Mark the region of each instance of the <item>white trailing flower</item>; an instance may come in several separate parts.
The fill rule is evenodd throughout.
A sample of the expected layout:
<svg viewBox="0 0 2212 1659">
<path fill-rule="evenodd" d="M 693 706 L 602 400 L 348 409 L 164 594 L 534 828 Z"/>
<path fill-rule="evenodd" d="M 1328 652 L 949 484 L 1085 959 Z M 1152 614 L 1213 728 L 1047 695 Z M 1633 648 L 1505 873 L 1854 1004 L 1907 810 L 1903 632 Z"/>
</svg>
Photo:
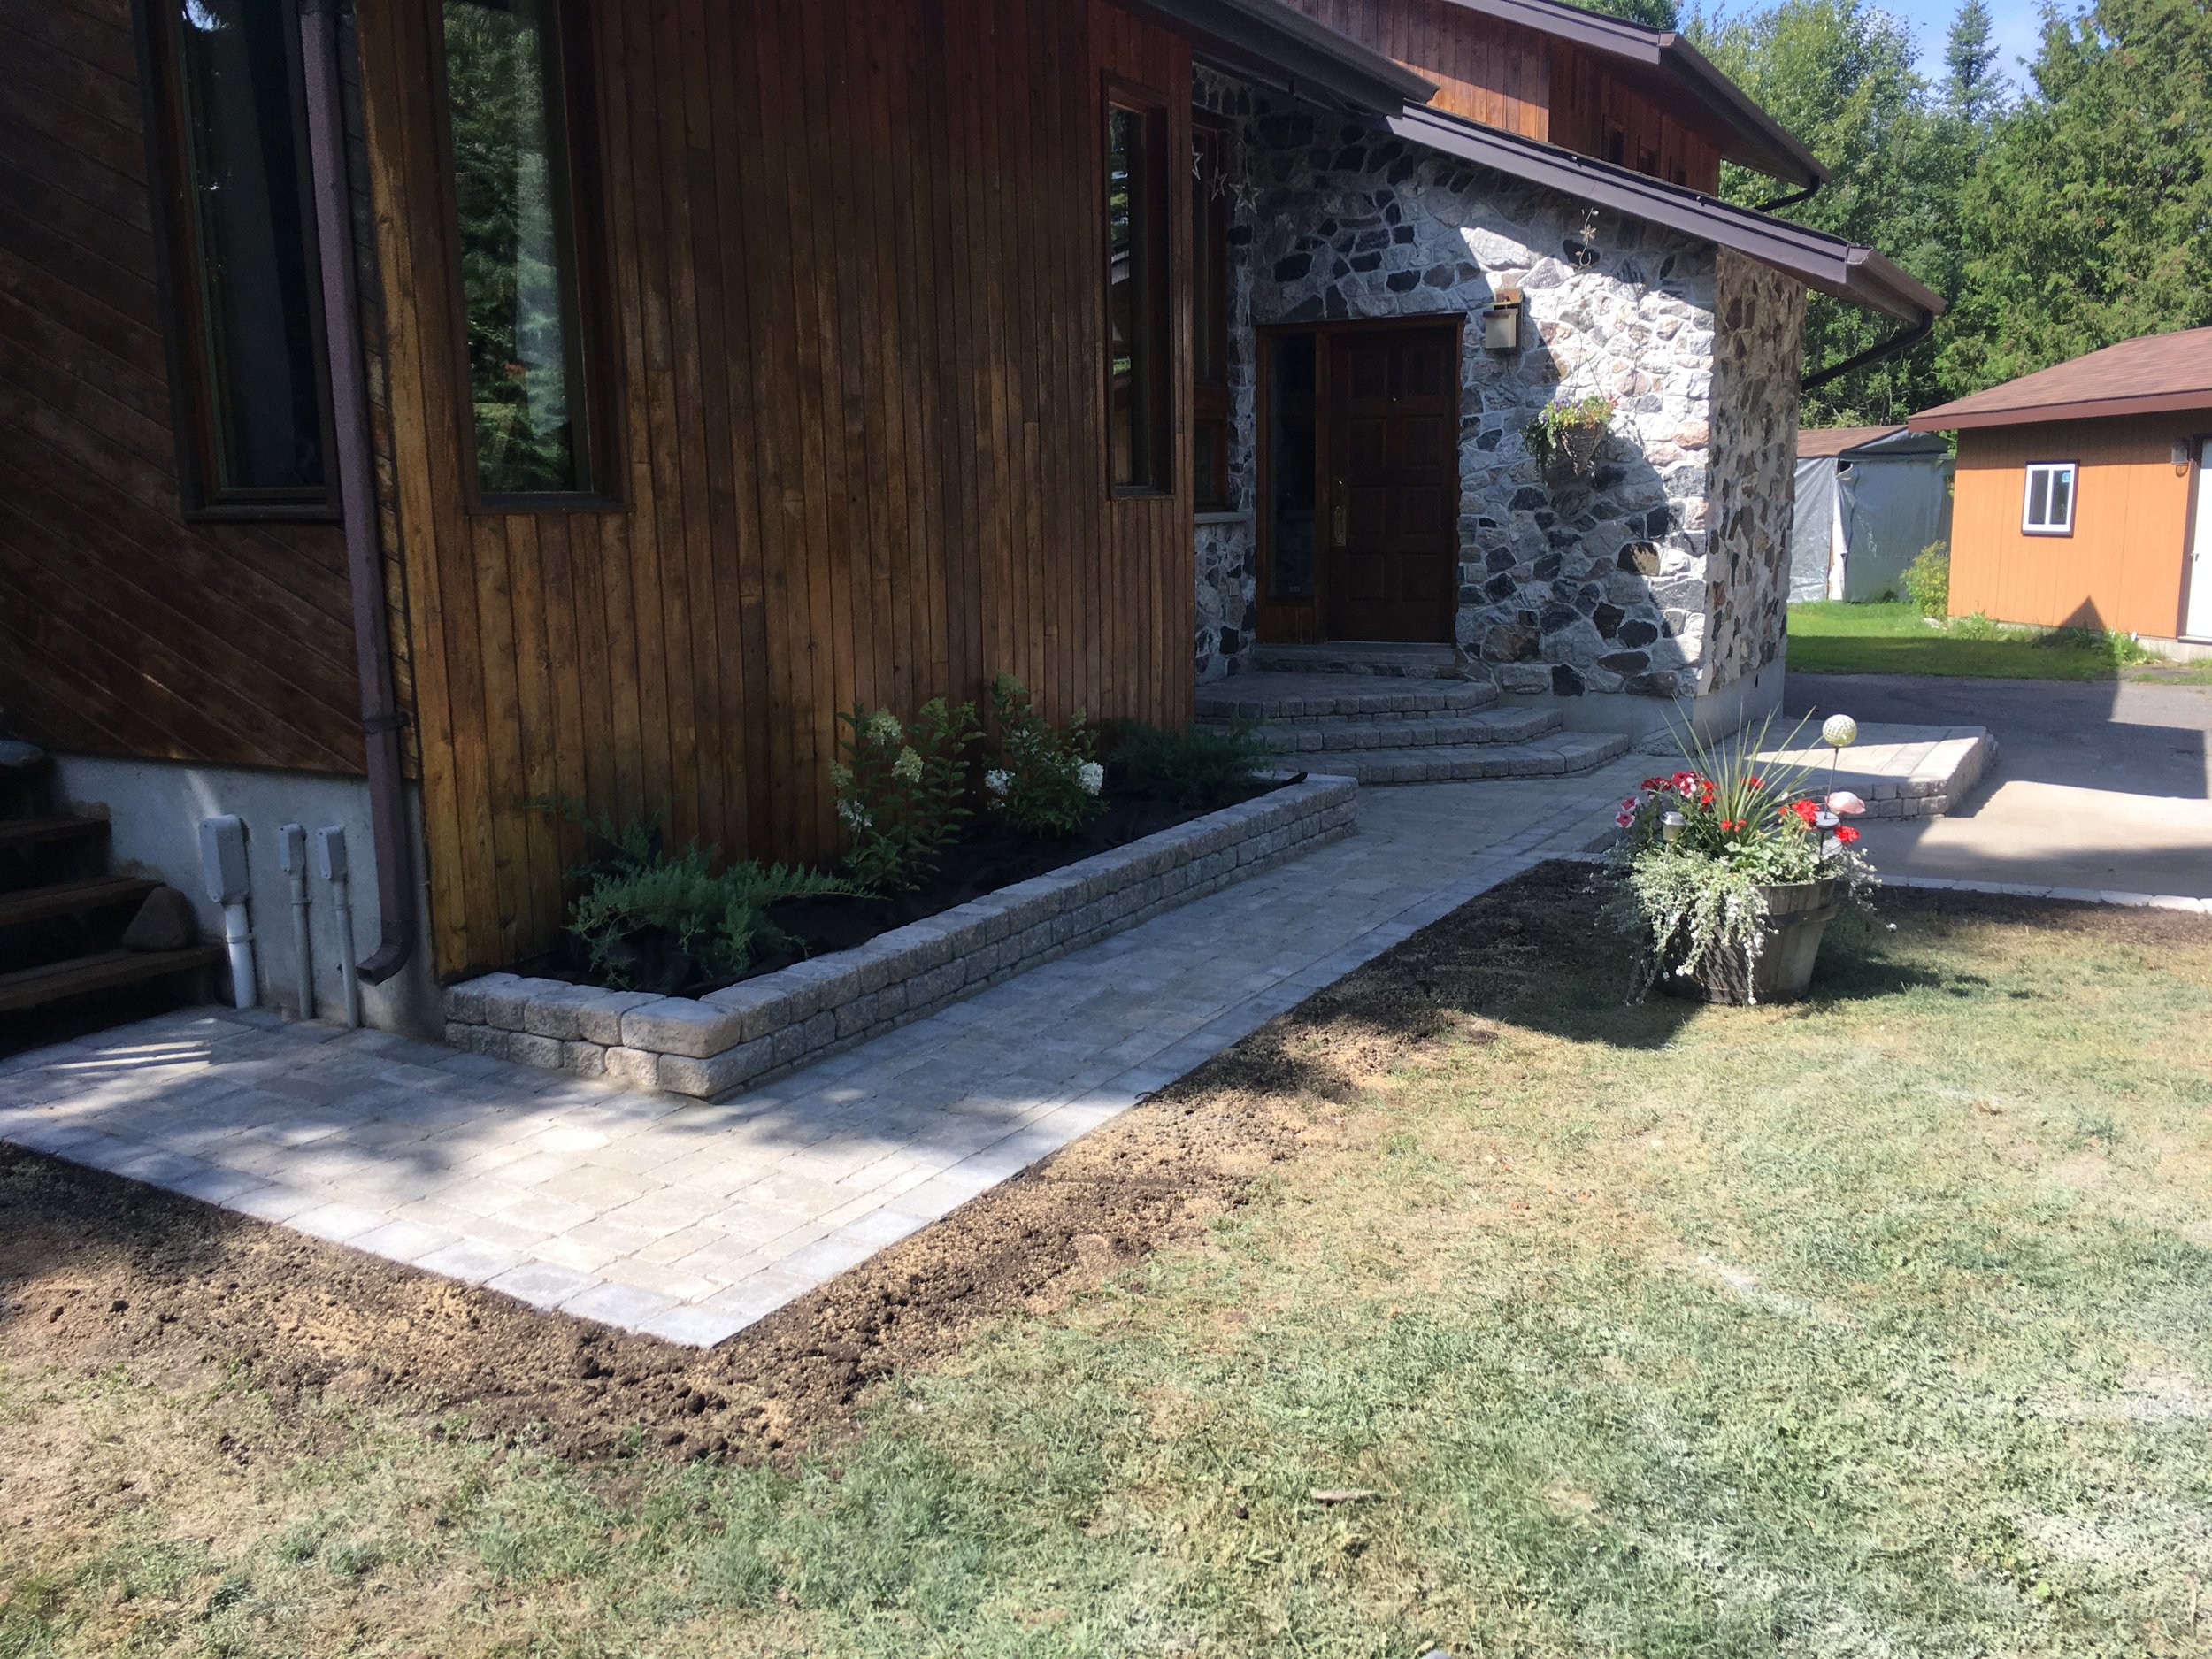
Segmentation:
<svg viewBox="0 0 2212 1659">
<path fill-rule="evenodd" d="M 859 832 L 872 828 L 872 817 L 856 803 L 848 800 L 841 800 L 836 803 L 836 811 L 841 819 L 852 830 Z"/>
<path fill-rule="evenodd" d="M 923 761 L 918 751 L 910 746 L 902 748 L 890 769 L 895 775 L 909 782 L 919 782 L 923 773 Z"/>
<path fill-rule="evenodd" d="M 991 769 L 985 773 L 984 783 L 987 791 L 994 795 L 1002 798 L 1008 794 L 1012 781 L 1011 775 L 1008 771 L 1002 769 Z"/>
<path fill-rule="evenodd" d="M 1085 794 L 1094 796 L 1099 795 L 1102 789 L 1105 773 L 1102 764 L 1094 761 L 1082 763 L 1076 771 L 1077 781 Z"/>
<path fill-rule="evenodd" d="M 1847 714 L 1839 713 L 1828 717 L 1822 728 L 1822 736 L 1826 742 L 1838 749 L 1848 746 L 1856 741 L 1858 729 L 1855 719 Z"/>
<path fill-rule="evenodd" d="M 900 721 L 888 709 L 883 709 L 872 715 L 866 724 L 867 733 L 871 738 L 886 744 L 903 742 L 903 732 Z"/>
</svg>

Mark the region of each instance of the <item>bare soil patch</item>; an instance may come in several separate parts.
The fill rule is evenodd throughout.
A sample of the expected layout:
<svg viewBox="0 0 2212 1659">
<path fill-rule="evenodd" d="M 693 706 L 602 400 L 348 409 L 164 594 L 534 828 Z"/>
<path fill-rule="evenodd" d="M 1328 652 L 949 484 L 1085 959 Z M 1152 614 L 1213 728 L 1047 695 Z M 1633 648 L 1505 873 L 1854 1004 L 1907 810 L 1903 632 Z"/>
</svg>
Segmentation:
<svg viewBox="0 0 2212 1659">
<path fill-rule="evenodd" d="M 840 1437 L 869 1386 L 892 1371 L 945 1359 L 979 1321 L 1016 1310 L 1048 1310 L 1167 1241 L 1195 1237 L 1274 1164 L 1351 1134 L 1333 1105 L 1423 1059 L 1448 1033 L 1481 1043 L 1492 1019 L 1573 1024 L 1546 991 L 1563 965 L 1601 971 L 1619 947 L 1598 927 L 1590 867 L 1556 863 L 1497 888 L 1304 1003 L 1117 1121 L 712 1350 L 690 1349 L 553 1314 L 141 1185 L 0 1146 L 0 1365 L 90 1375 L 126 1362 L 140 1375 L 187 1377 L 238 1365 L 276 1398 L 401 1402 L 464 1417 L 475 1432 L 539 1439 L 564 1455 L 775 1455 Z M 2022 924 L 2139 949 L 2206 943 L 2212 922 L 2181 915 L 1916 890 L 1881 900 L 1888 916 Z"/>
</svg>

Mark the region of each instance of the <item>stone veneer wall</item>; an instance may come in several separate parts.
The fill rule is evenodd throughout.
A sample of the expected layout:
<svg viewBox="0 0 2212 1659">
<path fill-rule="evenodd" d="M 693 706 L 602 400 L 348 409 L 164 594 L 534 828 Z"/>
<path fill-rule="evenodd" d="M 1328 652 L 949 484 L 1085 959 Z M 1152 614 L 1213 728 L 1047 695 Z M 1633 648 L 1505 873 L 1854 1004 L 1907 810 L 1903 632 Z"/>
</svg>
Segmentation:
<svg viewBox="0 0 2212 1659">
<path fill-rule="evenodd" d="M 1195 667 L 1201 683 L 1236 672 L 1252 646 L 1256 622 L 1256 368 L 1251 311 L 1252 260 L 1256 214 L 1248 195 L 1242 205 L 1233 194 L 1226 241 L 1230 279 L 1228 372 L 1232 392 L 1229 451 L 1230 511 L 1201 517 L 1194 532 L 1197 580 Z M 1202 69 L 1194 72 L 1194 95 L 1196 106 L 1231 119 L 1238 114 L 1240 84 Z M 1233 119 L 1228 165 L 1233 177 L 1244 173 L 1250 136 Z"/>
<path fill-rule="evenodd" d="M 1470 669 L 1509 692 L 1571 696 L 1618 691 L 1670 699 L 1714 689 L 1779 649 L 1781 618 L 1768 593 L 1786 557 L 1801 293 L 1785 277 L 1714 247 L 1400 141 L 1210 72 L 1198 73 L 1197 103 L 1236 122 L 1233 156 L 1248 185 L 1235 211 L 1233 315 L 1239 368 L 1237 436 L 1231 457 L 1240 501 L 1256 507 L 1251 326 L 1309 320 L 1467 315 L 1461 428 L 1461 585 L 1455 637 Z M 1552 397 L 1594 392 L 1620 400 L 1613 428 L 1591 476 L 1556 491 L 1546 487 L 1520 434 Z M 1224 590 L 1233 567 L 1255 570 L 1248 524 L 1237 557 L 1210 554 L 1207 527 L 1200 529 L 1201 678 L 1233 668 L 1235 653 L 1207 645 L 1206 620 L 1250 610 L 1252 575 L 1241 595 Z M 1524 291 L 1523 348 L 1514 354 L 1486 351 L 1476 319 L 1503 288 Z M 1723 447 L 1739 545 L 1715 561 L 1716 449 Z M 1787 432 L 1778 473 L 1767 436 L 1778 419 Z M 1716 401 L 1740 396 L 1755 407 L 1720 411 Z M 1731 643 L 1714 657 L 1716 624 L 1725 622 Z"/>
<path fill-rule="evenodd" d="M 1784 650 L 1805 305 L 1804 288 L 1781 273 L 1730 250 L 1718 252 L 1717 305 L 1718 349 L 1714 367 L 1709 459 L 1711 516 L 1707 557 L 1709 641 L 1698 688 L 1701 693 L 1721 689 L 1777 661 Z"/>
</svg>

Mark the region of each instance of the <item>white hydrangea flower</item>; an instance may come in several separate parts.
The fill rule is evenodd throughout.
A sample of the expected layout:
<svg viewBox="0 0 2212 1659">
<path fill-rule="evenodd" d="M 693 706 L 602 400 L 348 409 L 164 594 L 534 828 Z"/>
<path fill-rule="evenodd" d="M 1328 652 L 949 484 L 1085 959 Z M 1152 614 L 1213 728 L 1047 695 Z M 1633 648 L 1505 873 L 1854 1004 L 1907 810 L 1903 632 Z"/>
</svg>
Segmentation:
<svg viewBox="0 0 2212 1659">
<path fill-rule="evenodd" d="M 1838 713 L 1829 717 L 1824 724 L 1822 730 L 1823 738 L 1829 744 L 1839 749 L 1850 745 L 1857 740 L 1858 729 L 1855 719 L 1847 714 Z"/>
<path fill-rule="evenodd" d="M 910 746 L 902 749 L 891 769 L 895 775 L 910 782 L 919 782 L 923 772 L 923 762 L 917 750 Z"/>
<path fill-rule="evenodd" d="M 855 779 L 850 768 L 842 762 L 832 761 L 829 770 L 833 787 L 840 791 L 849 789 Z"/>
<path fill-rule="evenodd" d="M 1077 780 L 1085 794 L 1094 796 L 1101 793 L 1104 780 L 1104 769 L 1099 762 L 1092 761 L 1084 763 L 1077 769 Z"/>
<path fill-rule="evenodd" d="M 1010 773 L 1004 769 L 993 769 L 987 772 L 984 778 L 985 787 L 994 795 L 1002 797 L 1006 795 L 1012 781 Z"/>
<path fill-rule="evenodd" d="M 903 731 L 899 720 L 888 709 L 883 709 L 872 715 L 866 724 L 868 736 L 886 744 L 902 742 L 903 739 Z"/>
</svg>

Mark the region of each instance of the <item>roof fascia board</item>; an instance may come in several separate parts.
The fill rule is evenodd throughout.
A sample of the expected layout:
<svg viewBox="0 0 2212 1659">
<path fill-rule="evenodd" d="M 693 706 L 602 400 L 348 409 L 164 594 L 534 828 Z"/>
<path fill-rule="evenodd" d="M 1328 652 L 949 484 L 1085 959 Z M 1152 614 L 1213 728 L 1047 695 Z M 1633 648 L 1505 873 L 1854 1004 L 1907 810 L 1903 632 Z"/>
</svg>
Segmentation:
<svg viewBox="0 0 2212 1659">
<path fill-rule="evenodd" d="M 1679 34 L 1585 12 L 1548 0 L 1455 0 L 1464 9 L 1526 27 L 1618 59 L 1664 71 L 1742 141 L 1725 157 L 1799 186 L 1825 184 L 1831 172 L 1797 139 Z"/>
<path fill-rule="evenodd" d="M 2013 426 L 2049 424 L 2095 419 L 2212 410 L 2212 388 L 2175 392 L 2132 395 L 1950 414 L 1947 404 L 1909 417 L 1907 423 L 1914 432 L 1938 432 Z"/>
<path fill-rule="evenodd" d="M 1362 45 L 1279 0 L 1133 0 L 1135 6 L 1203 41 L 1218 54 L 1232 61 L 1243 58 L 1288 78 L 1291 91 L 1304 96 L 1324 90 L 1356 110 L 1369 113 L 1389 113 L 1429 101 L 1440 88 L 1433 83 L 1387 57 Z"/>
<path fill-rule="evenodd" d="M 1878 252 L 1568 150 L 1429 110 L 1409 110 L 1381 120 L 1398 137 L 1741 252 L 1789 273 L 1813 288 L 1910 324 L 1943 311 L 1946 302 Z"/>
</svg>

